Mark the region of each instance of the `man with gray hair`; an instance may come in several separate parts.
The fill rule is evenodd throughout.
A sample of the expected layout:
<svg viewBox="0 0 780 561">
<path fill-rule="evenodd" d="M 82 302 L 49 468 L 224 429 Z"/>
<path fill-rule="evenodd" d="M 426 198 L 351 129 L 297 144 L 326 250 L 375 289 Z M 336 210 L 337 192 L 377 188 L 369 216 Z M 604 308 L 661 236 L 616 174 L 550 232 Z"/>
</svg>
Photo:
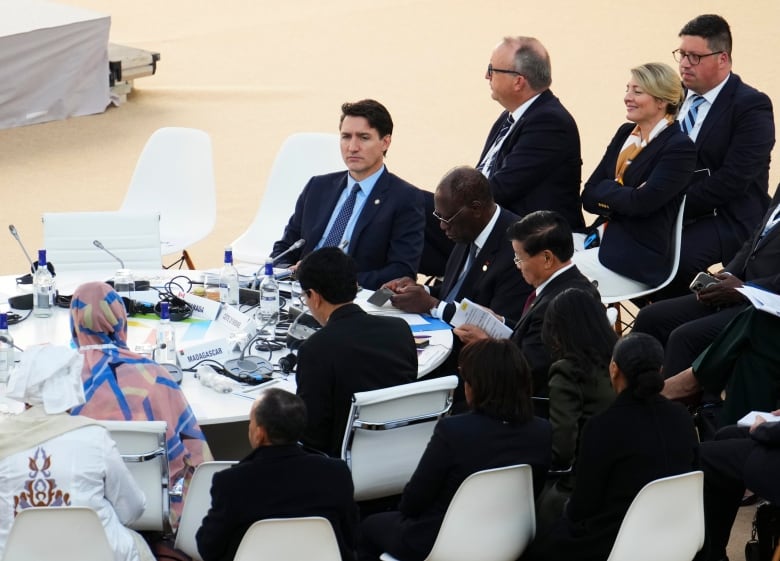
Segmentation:
<svg viewBox="0 0 780 561">
<path fill-rule="evenodd" d="M 485 76 L 490 85 L 492 97 L 505 109 L 494 124 L 488 136 L 477 167 L 489 180 L 496 203 L 521 217 L 538 210 L 553 210 L 562 214 L 575 232 L 584 228 L 580 197 L 581 168 L 582 164 L 578 128 L 573 118 L 551 91 L 551 68 L 549 55 L 544 47 L 537 39 L 528 37 L 506 37 L 494 48 Z"/>
</svg>

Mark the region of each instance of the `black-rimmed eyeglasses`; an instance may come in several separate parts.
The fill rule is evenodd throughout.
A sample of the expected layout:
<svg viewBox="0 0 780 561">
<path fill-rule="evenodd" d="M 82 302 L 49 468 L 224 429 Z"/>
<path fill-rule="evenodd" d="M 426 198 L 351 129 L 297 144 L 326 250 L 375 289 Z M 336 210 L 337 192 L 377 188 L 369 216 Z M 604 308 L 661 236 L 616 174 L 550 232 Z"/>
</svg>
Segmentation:
<svg viewBox="0 0 780 561">
<path fill-rule="evenodd" d="M 687 58 L 689 63 L 693 66 L 698 65 L 701 61 L 701 59 L 707 57 L 717 55 L 722 53 L 725 51 L 718 51 L 709 53 L 701 54 L 692 53 L 684 51 L 680 49 L 677 49 L 672 52 L 674 58 L 676 62 L 680 63 L 683 59 Z"/>
<path fill-rule="evenodd" d="M 487 69 L 487 74 L 488 78 L 492 78 L 493 73 L 497 73 L 512 74 L 520 76 L 522 75 L 522 73 L 509 69 L 501 69 L 493 67 L 492 63 L 489 63 Z"/>
<path fill-rule="evenodd" d="M 458 211 L 448 218 L 445 218 L 442 216 L 435 210 L 432 213 L 433 216 L 441 222 L 448 225 L 469 205 L 462 205 L 458 210 Z"/>
</svg>

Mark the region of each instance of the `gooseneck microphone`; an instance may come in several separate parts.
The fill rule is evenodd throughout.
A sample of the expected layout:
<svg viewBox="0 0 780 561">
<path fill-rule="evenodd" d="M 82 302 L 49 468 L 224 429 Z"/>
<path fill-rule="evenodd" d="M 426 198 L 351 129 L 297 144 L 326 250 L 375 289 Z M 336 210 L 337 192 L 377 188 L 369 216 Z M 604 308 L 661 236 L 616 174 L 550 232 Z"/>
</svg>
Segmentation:
<svg viewBox="0 0 780 561">
<path fill-rule="evenodd" d="M 224 363 L 225 369 L 232 372 L 254 372 L 264 368 L 270 372 L 273 368 L 268 361 L 259 357 L 247 356 L 246 353 L 256 341 L 263 338 L 265 328 L 277 321 L 279 313 L 274 313 L 271 316 L 257 331 L 256 335 L 249 340 L 243 348 L 238 359 L 230 359 Z"/>
<path fill-rule="evenodd" d="M 9 224 L 8 228 L 12 236 L 14 237 L 21 248 L 25 256 L 30 264 L 31 271 L 34 271 L 35 267 L 34 268 L 33 262 L 21 240 L 17 230 L 13 224 Z"/>
<path fill-rule="evenodd" d="M 106 248 L 98 239 L 93 240 L 93 245 L 99 249 L 105 252 L 109 255 L 119 263 L 121 269 L 125 269 L 125 265 L 122 259 L 121 259 L 115 254 Z"/>
<path fill-rule="evenodd" d="M 20 347 L 15 344 L 12 339 L 4 335 L 0 335 L 0 342 L 2 342 L 11 345 L 15 348 L 21 352 L 25 351 Z"/>
<path fill-rule="evenodd" d="M 298 249 L 305 244 L 305 239 L 299 239 L 284 251 L 272 259 L 275 265 L 281 258 Z"/>
</svg>

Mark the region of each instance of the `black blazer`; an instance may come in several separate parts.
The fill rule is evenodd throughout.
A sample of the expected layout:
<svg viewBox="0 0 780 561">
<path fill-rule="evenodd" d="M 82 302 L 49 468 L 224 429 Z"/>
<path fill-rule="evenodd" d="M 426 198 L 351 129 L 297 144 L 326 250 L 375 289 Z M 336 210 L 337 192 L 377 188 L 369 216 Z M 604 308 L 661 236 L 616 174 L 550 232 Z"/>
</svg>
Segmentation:
<svg viewBox="0 0 780 561">
<path fill-rule="evenodd" d="M 321 516 L 329 520 L 336 536 L 343 560 L 355 560 L 354 552 L 357 518 L 357 508 L 353 500 L 354 490 L 350 471 L 343 461 L 305 452 L 298 445 L 275 445 L 258 447 L 239 463 L 214 475 L 211 490 L 211 506 L 196 535 L 198 550 L 205 561 L 232 561 L 242 537 L 251 524 L 261 519 L 312 516 Z"/>
<path fill-rule="evenodd" d="M 768 187 L 768 172 L 771 151 L 775 142 L 775 131 L 772 105 L 768 96 L 743 83 L 738 75 L 732 73 L 705 118 L 695 144 L 698 156 L 697 169 L 709 169 L 712 175 L 696 174 L 694 181 L 688 188 L 685 215 L 691 219 L 716 212 L 715 221 L 723 254 L 723 263 L 730 260 L 750 234 L 769 204 Z"/>
<path fill-rule="evenodd" d="M 619 274 L 650 285 L 657 285 L 667 278 L 673 266 L 674 230 L 682 195 L 691 179 L 696 161 L 696 152 L 693 144 L 675 122 L 660 133 L 640 152 L 625 171 L 622 185 L 615 181 L 616 163 L 624 142 L 635 127 L 635 123 L 626 123 L 620 127 L 610 143 L 601 161 L 585 185 L 582 195 L 583 207 L 586 211 L 600 215 L 609 220 L 597 254 L 601 264 Z"/>
<path fill-rule="evenodd" d="M 519 346 L 531 368 L 533 376 L 533 391 L 535 396 L 547 396 L 548 392 L 547 380 L 549 368 L 552 362 L 550 354 L 542 341 L 542 329 L 545 313 L 548 305 L 557 295 L 569 288 L 577 288 L 589 291 L 600 303 L 600 296 L 596 287 L 574 266 L 549 281 L 539 296 L 535 299 L 529 308 L 516 325 L 511 338 Z"/>
<path fill-rule="evenodd" d="M 745 465 L 744 477 L 746 486 L 762 497 L 776 504 L 780 504 L 780 481 L 777 476 L 780 471 L 780 423 L 764 423 L 755 429 L 750 436 L 757 444 L 746 460 Z"/>
<path fill-rule="evenodd" d="M 698 468 L 698 441 L 691 418 L 685 407 L 657 395 L 648 402 L 639 401 L 628 391 L 623 391 L 608 409 L 592 418 L 584 427 L 577 463 L 577 485 L 566 508 L 563 521 L 556 527 L 549 542 L 557 558 L 581 561 L 602 561 L 608 557 L 620 526 L 630 504 L 644 485 L 656 479 L 688 472 Z"/>
<path fill-rule="evenodd" d="M 384 283 L 403 276 L 416 277 L 423 248 L 425 221 L 423 214 L 424 204 L 422 191 L 386 170 L 377 181 L 357 220 L 347 252 L 356 260 L 359 285 L 369 289 L 376 289 Z M 289 254 L 282 260 L 286 263 L 294 263 L 312 251 L 320 241 L 338 200 L 347 183 L 347 172 L 339 172 L 312 177 L 297 200 L 295 210 L 286 227 L 282 239 L 274 244 L 272 256 L 279 255 L 302 237 L 306 242 L 302 248 Z"/>
<path fill-rule="evenodd" d="M 372 316 L 353 303 L 335 309 L 325 326 L 304 342 L 298 351 L 297 372 L 297 393 L 306 403 L 308 415 L 308 426 L 302 439 L 302 443 L 339 458 L 353 393 L 384 388 L 417 380 L 417 352 L 411 331 L 407 323 L 399 318 Z"/>
<path fill-rule="evenodd" d="M 493 229 L 468 272 L 460 289 L 455 298 L 456 302 L 465 297 L 478 304 L 489 308 L 500 315 L 516 319 L 520 317 L 525 300 L 532 289 L 523 279 L 513 261 L 514 253 L 507 235 L 507 228 L 518 220 L 517 216 L 507 210 L 499 209 L 500 214 Z M 440 299 L 445 298 L 456 282 L 467 258 L 470 244 L 459 243 L 455 245 L 447 262 L 442 284 L 431 289 L 431 294 Z M 449 321 L 454 313 L 454 304 L 450 304 L 445 312 L 444 320 Z"/>
<path fill-rule="evenodd" d="M 443 418 L 437 425 L 433 435 L 414 473 L 405 488 L 399 507 L 402 517 L 398 539 L 403 552 L 414 554 L 401 557 L 407 561 L 414 558 L 423 559 L 432 548 L 447 509 L 460 484 L 471 474 L 482 470 L 524 463 L 532 466 L 535 495 L 540 492 L 544 484 L 551 457 L 551 425 L 546 421 L 536 417 L 524 424 L 509 424 L 475 412 Z"/>
<path fill-rule="evenodd" d="M 579 195 L 582 165 L 579 133 L 575 120 L 550 90 L 545 90 L 530 106 L 508 134 L 496 156 L 489 180 L 495 200 L 498 204 L 522 217 L 531 212 L 539 210 L 554 210 L 562 214 L 574 230 L 584 228 Z M 507 115 L 505 110 L 496 121 L 491 129 L 480 157 L 480 163 L 493 144 Z"/>
<path fill-rule="evenodd" d="M 780 293 L 780 225 L 776 225 L 763 239 L 761 234 L 776 205 L 772 205 L 766 212 L 763 219 L 752 235 L 744 244 L 732 261 L 724 268 L 744 281 L 750 282 L 759 285 L 776 293 Z"/>
</svg>

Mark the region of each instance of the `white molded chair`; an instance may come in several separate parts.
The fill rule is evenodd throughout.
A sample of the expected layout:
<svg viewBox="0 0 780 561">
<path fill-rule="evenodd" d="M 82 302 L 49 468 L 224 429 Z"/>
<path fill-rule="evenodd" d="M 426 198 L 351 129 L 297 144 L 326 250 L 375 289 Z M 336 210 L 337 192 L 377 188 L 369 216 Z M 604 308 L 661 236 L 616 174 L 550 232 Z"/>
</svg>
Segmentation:
<svg viewBox="0 0 780 561">
<path fill-rule="evenodd" d="M 341 561 L 340 550 L 333 530 L 328 520 L 321 517 L 302 517 L 300 518 L 285 518 L 267 519 L 256 522 L 248 529 L 239 545 L 233 561 L 255 561 L 259 559 L 278 561 Z"/>
<path fill-rule="evenodd" d="M 297 133 L 288 137 L 281 146 L 269 174 L 264 194 L 254 219 L 246 231 L 231 243 L 234 260 L 261 265 L 271 252 L 274 242 L 281 239 L 284 229 L 293 213 L 297 199 L 310 177 L 347 169 L 340 154 L 338 134 L 329 133 Z"/>
<path fill-rule="evenodd" d="M 465 479 L 458 489 L 449 506 L 433 547 L 425 561 L 515 561 L 535 536 L 536 527 L 532 471 L 530 465 L 522 464 L 477 472 Z M 384 561 L 397 561 L 390 555 L 385 553 L 379 558 Z"/>
<path fill-rule="evenodd" d="M 609 557 L 607 561 L 691 561 L 697 552 L 702 548 L 704 540 L 703 471 L 694 471 L 689 473 L 658 479 L 645 485 L 633 500 L 622 523 Z"/>
<path fill-rule="evenodd" d="M 166 444 L 166 433 L 167 423 L 163 421 L 99 421 L 108 430 L 129 470 L 146 496 L 146 507 L 141 517 L 127 526 L 139 531 L 149 531 L 170 532 L 169 471 Z"/>
<path fill-rule="evenodd" d="M 213 461 L 202 463 L 196 468 L 191 480 L 184 500 L 182 513 L 176 535 L 174 547 L 189 555 L 195 561 L 203 561 L 197 549 L 196 533 L 200 526 L 211 505 L 210 491 L 213 475 L 238 463 L 231 461 Z"/>
<path fill-rule="evenodd" d="M 190 268 L 194 266 L 185 251 L 188 247 L 206 237 L 213 230 L 216 220 L 216 198 L 211 138 L 205 131 L 191 128 L 166 127 L 157 130 L 150 136 L 139 157 L 127 192 L 120 209 L 124 211 L 139 211 L 156 210 L 160 215 L 161 251 L 163 255 L 181 253 Z"/>
<path fill-rule="evenodd" d="M 114 553 L 110 546 L 103 526 L 95 511 L 88 507 L 39 507 L 22 510 L 14 519 L 5 547 L 3 561 L 114 561 Z"/>
<path fill-rule="evenodd" d="M 134 270 L 146 269 L 159 270 L 162 263 L 160 251 L 160 217 L 158 212 L 147 210 L 140 212 L 127 212 L 123 211 L 44 213 L 42 218 L 44 229 L 44 246 L 47 251 L 47 260 L 53 264 L 58 272 L 80 270 L 115 272 L 121 265 L 111 255 L 92 244 L 96 239 L 108 250 L 124 262 L 125 267 Z"/>
<path fill-rule="evenodd" d="M 449 411 L 452 403 L 452 394 L 458 382 L 457 376 L 449 376 L 354 394 L 343 443 L 341 455 L 351 469 L 355 490 L 355 500 L 365 500 L 400 494 L 414 471 L 429 441 L 438 420 Z"/>
</svg>

